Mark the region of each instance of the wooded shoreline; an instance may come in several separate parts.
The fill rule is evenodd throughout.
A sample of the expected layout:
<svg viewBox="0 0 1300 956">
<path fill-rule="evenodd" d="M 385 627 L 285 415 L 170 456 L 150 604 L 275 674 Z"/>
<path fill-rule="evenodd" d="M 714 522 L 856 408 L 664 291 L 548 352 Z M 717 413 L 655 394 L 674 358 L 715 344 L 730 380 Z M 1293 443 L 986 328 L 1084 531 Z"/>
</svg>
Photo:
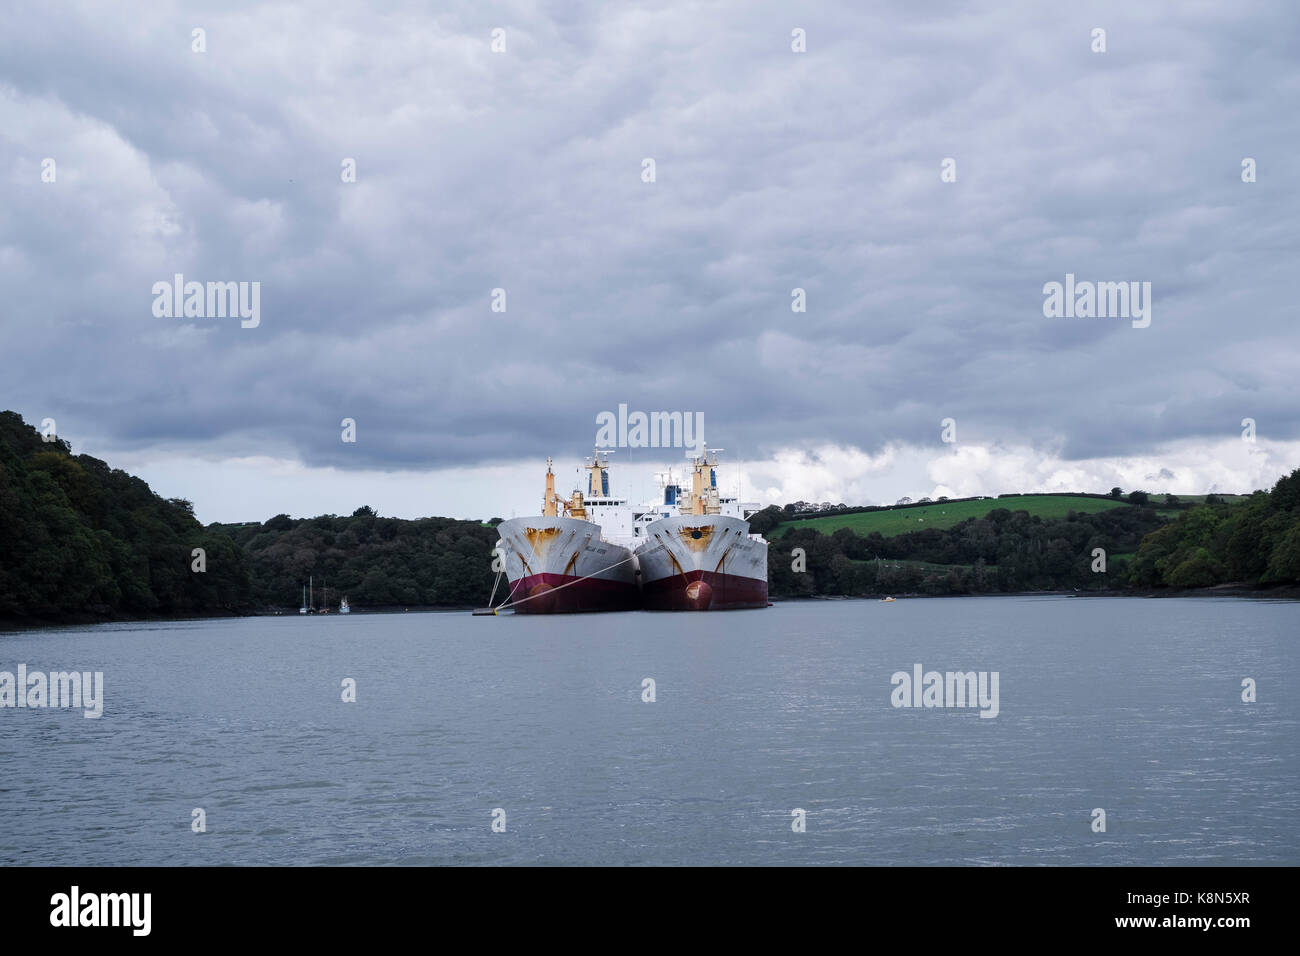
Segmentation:
<svg viewBox="0 0 1300 956">
<path fill-rule="evenodd" d="M 185 499 L 162 499 L 143 482 L 30 427 L 13 411 L 0 414 L 0 623 L 9 628 L 77 625 L 113 621 L 158 621 L 297 612 L 307 579 L 327 585 L 332 608 L 345 595 L 356 613 L 470 609 L 484 604 L 496 578 L 492 556 L 499 519 L 389 518 L 364 505 L 350 514 L 295 518 L 282 513 L 262 522 L 202 525 Z M 751 530 L 769 537 L 769 592 L 773 601 L 838 596 L 859 598 L 1019 594 L 1162 596 L 1212 595 L 1292 599 L 1300 588 L 1300 468 L 1268 490 L 1228 500 L 1215 496 L 1192 502 L 1113 488 L 1110 495 L 1040 495 L 908 503 L 905 508 L 875 506 L 824 510 L 811 520 L 800 520 L 798 504 L 765 508 L 750 517 Z"/>
</svg>

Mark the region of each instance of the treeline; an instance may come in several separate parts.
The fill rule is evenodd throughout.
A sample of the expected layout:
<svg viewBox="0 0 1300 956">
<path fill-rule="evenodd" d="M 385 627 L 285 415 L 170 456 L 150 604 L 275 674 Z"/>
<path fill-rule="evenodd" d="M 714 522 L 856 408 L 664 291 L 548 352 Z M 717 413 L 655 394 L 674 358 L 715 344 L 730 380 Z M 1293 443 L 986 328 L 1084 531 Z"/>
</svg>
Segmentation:
<svg viewBox="0 0 1300 956">
<path fill-rule="evenodd" d="M 1257 492 L 1241 505 L 1209 504 L 1186 511 L 1174 521 L 1145 537 L 1132 564 L 1129 577 L 1133 586 L 1146 587 L 1197 588 L 1237 582 L 1260 586 L 1300 583 L 1300 468 L 1278 481 L 1271 492 Z"/>
<path fill-rule="evenodd" d="M 330 608 L 335 609 L 341 596 L 347 595 L 352 606 L 464 606 L 485 604 L 493 586 L 492 551 L 498 537 L 494 527 L 471 521 L 446 518 L 403 519 L 380 517 L 369 507 L 358 508 L 350 517 L 330 515 L 294 520 L 283 513 L 262 524 L 213 525 L 209 527 L 225 535 L 242 551 L 253 581 L 251 600 L 260 607 L 297 608 L 310 575 L 313 579 L 315 604 L 322 605 L 322 587 L 328 586 Z M 503 583 L 498 598 L 503 597 L 507 586 Z"/>
<path fill-rule="evenodd" d="M 251 586 L 241 552 L 228 537 L 205 528 L 197 521 L 188 500 L 161 498 L 143 481 L 88 455 L 72 455 L 69 444 L 51 435 L 48 441 L 13 411 L 0 412 L 0 618 L 56 620 L 95 616 L 179 615 L 230 612 L 246 607 Z M 194 573 L 195 549 L 203 549 L 206 573 Z"/>
<path fill-rule="evenodd" d="M 813 504 L 802 500 L 780 506 L 771 506 L 760 513 L 771 513 L 771 524 L 797 519 L 925 508 L 937 503 L 962 503 L 971 501 L 992 500 L 994 496 L 975 495 L 955 498 L 940 496 L 935 499 L 924 497 L 915 501 L 905 497 L 894 504 L 850 506 L 842 503 L 833 505 L 829 503 Z M 1030 497 L 1050 498 L 1054 497 L 1087 498 L 1102 500 L 1126 500 L 1135 504 L 1148 504 L 1157 498 L 1164 509 L 1182 509 L 1193 507 L 1195 503 L 1180 500 L 1176 495 L 1168 494 L 1153 496 L 1142 490 L 1134 490 L 1125 495 L 1119 487 L 1115 487 L 1107 494 L 1084 492 L 1010 492 L 997 495 L 996 499 Z M 1211 494 L 1205 497 L 1206 503 L 1223 503 L 1222 497 Z"/>
<path fill-rule="evenodd" d="M 798 518 L 838 516 L 927 506 L 935 502 L 927 497 L 914 502 L 910 498 L 906 498 L 893 505 L 862 505 L 854 506 L 825 502 L 818 504 L 802 501 L 787 503 L 783 507 L 771 506 L 763 510 L 771 512 L 776 520 L 788 520 Z M 987 496 L 974 496 L 954 499 L 942 495 L 936 501 L 943 502 L 962 502 L 982 499 Z"/>
<path fill-rule="evenodd" d="M 309 575 L 319 590 L 328 583 L 331 609 L 345 593 L 356 608 L 392 606 L 467 606 L 484 604 L 492 588 L 491 551 L 497 540 L 495 524 L 444 518 L 409 520 L 380 517 L 368 506 L 348 515 L 295 519 L 282 514 L 262 523 L 200 525 L 186 499 L 162 499 L 143 481 L 87 455 L 73 455 L 67 442 L 45 438 L 14 412 L 0 412 L 0 619 L 66 620 L 94 617 L 165 616 L 296 609 Z M 1198 588 L 1230 583 L 1261 587 L 1300 584 L 1300 473 L 1299 469 L 1240 504 L 1211 498 L 1166 521 L 1141 492 L 1129 493 L 1130 506 L 1051 520 L 1000 507 L 945 530 L 930 528 L 888 537 L 842 529 L 829 535 L 795 524 L 769 552 L 770 593 L 775 597 L 896 593 L 957 594 L 1050 590 Z M 753 516 L 750 529 L 767 535 L 797 509 L 773 506 Z M 1098 549 L 1105 553 L 1105 571 L 1096 570 Z"/>
<path fill-rule="evenodd" d="M 51 436 L 48 441 L 13 411 L 0 412 L 0 619 L 54 621 L 125 617 L 176 616 L 296 609 L 309 576 L 316 580 L 315 604 L 322 604 L 322 586 L 328 583 L 331 608 L 346 593 L 354 606 L 465 606 L 485 603 L 493 585 L 491 550 L 498 538 L 493 525 L 446 518 L 407 520 L 380 517 L 367 506 L 350 515 L 294 519 L 282 514 L 261 523 L 200 525 L 188 500 L 160 498 L 145 482 L 88 455 L 72 455 L 69 443 Z"/>
<path fill-rule="evenodd" d="M 827 595 L 860 596 L 888 593 L 959 594 L 1071 589 L 1101 590 L 1124 584 L 1128 561 L 1115 555 L 1136 552 L 1144 536 L 1159 527 L 1162 521 L 1153 509 L 1135 506 L 1087 514 L 1071 513 L 1061 519 L 1047 519 L 1001 507 L 946 529 L 925 529 L 887 537 L 875 532 L 864 537 L 845 527 L 827 535 L 808 528 L 793 527 L 769 552 L 770 593 L 775 597 Z M 1093 572 L 1094 550 L 1100 548 L 1108 555 L 1105 573 Z"/>
<path fill-rule="evenodd" d="M 1175 520 L 1161 518 L 1144 492 L 1129 493 L 1132 506 L 1088 514 L 1070 513 L 1063 519 L 1046 519 L 1002 507 L 944 530 L 925 529 L 888 537 L 875 533 L 863 536 L 845 528 L 828 535 L 795 524 L 769 553 L 770 592 L 774 597 L 875 595 L 884 593 L 959 594 L 1056 590 L 1189 589 L 1231 584 L 1252 588 L 1300 584 L 1300 468 L 1278 481 L 1271 492 L 1258 491 L 1242 504 L 1209 495 L 1205 504 L 1190 504 L 1165 495 L 1161 509 L 1182 508 Z M 792 510 L 773 506 L 753 516 L 750 529 L 765 534 L 787 519 Z M 1104 552 L 1104 572 L 1097 551 Z"/>
</svg>

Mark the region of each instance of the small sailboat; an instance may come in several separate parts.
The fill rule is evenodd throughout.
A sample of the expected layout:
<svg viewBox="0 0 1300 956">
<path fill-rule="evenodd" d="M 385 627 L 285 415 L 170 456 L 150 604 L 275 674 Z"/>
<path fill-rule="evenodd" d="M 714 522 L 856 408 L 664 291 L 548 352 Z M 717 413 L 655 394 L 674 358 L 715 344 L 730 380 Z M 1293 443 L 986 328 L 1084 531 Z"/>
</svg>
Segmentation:
<svg viewBox="0 0 1300 956">
<path fill-rule="evenodd" d="M 307 587 L 303 585 L 302 604 L 299 610 L 299 614 L 305 615 L 308 613 L 307 600 Z"/>
<path fill-rule="evenodd" d="M 350 608 L 346 594 L 342 599 L 338 611 L 339 614 L 346 614 L 350 613 Z"/>
<path fill-rule="evenodd" d="M 322 606 L 318 613 L 323 614 L 330 614 L 328 604 L 328 591 L 327 584 L 323 584 L 324 595 L 323 598 Z"/>
</svg>

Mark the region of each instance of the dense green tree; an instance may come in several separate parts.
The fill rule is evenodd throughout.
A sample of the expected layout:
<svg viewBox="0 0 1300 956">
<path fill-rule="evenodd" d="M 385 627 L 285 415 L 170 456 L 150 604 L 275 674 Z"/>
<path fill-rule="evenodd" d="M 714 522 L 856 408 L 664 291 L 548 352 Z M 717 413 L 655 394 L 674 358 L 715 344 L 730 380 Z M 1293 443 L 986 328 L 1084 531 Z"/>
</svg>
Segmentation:
<svg viewBox="0 0 1300 956">
<path fill-rule="evenodd" d="M 785 515 L 781 509 L 774 505 L 757 512 L 749 518 L 750 528 L 753 533 L 767 535 L 782 519 Z"/>
<path fill-rule="evenodd" d="M 192 504 L 184 499 L 163 500 L 142 481 L 87 455 L 74 456 L 66 441 L 47 441 L 15 412 L 1 412 L 0 417 L 0 617 L 57 619 L 95 615 L 188 614 L 230 611 L 248 606 L 249 584 L 242 553 L 226 538 L 209 535 L 194 517 Z M 192 569 L 194 548 L 204 549 L 206 570 L 200 573 Z"/>
<path fill-rule="evenodd" d="M 1300 468 L 1288 475 L 1279 479 L 1272 491 L 1270 498 L 1270 505 L 1273 510 L 1285 512 L 1294 512 L 1300 509 Z"/>
<path fill-rule="evenodd" d="M 1261 577 L 1262 583 L 1284 583 L 1291 584 L 1300 583 L 1300 521 L 1294 522 L 1272 548 L 1265 571 Z"/>
<path fill-rule="evenodd" d="M 372 509 L 362 508 L 349 517 L 326 515 L 284 523 L 275 518 L 262 525 L 211 525 L 208 530 L 228 537 L 243 553 L 250 573 L 252 601 L 257 607 L 297 607 L 309 576 L 314 579 L 316 605 L 326 599 L 320 590 L 327 584 L 331 608 L 345 595 L 354 608 L 393 606 L 469 606 L 482 603 L 490 595 L 494 577 L 491 552 L 498 538 L 495 529 L 480 522 L 440 518 L 409 520 L 376 517 Z"/>
<path fill-rule="evenodd" d="M 1220 582 L 1224 575 L 1224 569 L 1221 563 L 1213 557 L 1207 548 L 1198 547 L 1188 556 L 1173 567 L 1165 576 L 1165 582 L 1170 586 L 1180 588 L 1191 588 L 1208 587 Z"/>
<path fill-rule="evenodd" d="M 1218 496 L 1207 496 L 1205 505 L 1187 509 L 1173 522 L 1146 537 L 1127 572 L 1130 582 L 1141 587 L 1202 587 L 1228 583 L 1252 585 L 1294 584 L 1300 581 L 1300 529 L 1300 468 L 1277 482 L 1272 492 L 1256 492 L 1244 503 L 1228 505 Z"/>
</svg>

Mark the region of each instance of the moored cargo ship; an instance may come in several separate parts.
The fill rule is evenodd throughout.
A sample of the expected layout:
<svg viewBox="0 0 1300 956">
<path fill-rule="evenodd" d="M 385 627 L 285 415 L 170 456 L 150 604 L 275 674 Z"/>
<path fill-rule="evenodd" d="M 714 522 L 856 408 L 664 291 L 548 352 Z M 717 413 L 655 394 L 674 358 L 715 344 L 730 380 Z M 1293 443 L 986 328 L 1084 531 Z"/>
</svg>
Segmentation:
<svg viewBox="0 0 1300 956">
<path fill-rule="evenodd" d="M 636 579 L 636 560 L 630 548 L 605 539 L 601 525 L 589 520 L 589 508 L 597 506 L 611 510 L 627 504 L 608 495 L 608 460 L 597 453 L 587 466 L 589 472 L 588 497 L 576 489 L 567 501 L 555 493 L 552 466 L 548 458 L 542 515 L 510 519 L 498 525 L 499 546 L 504 554 L 504 570 L 510 585 L 510 604 L 517 613 L 566 613 L 636 609 L 641 604 Z"/>
<path fill-rule="evenodd" d="M 643 540 L 636 549 L 644 608 L 654 610 L 721 610 L 764 607 L 768 605 L 767 570 L 768 543 L 759 535 L 750 533 L 743 506 L 736 498 L 722 498 L 717 487 L 717 451 L 710 456 L 707 450 L 693 459 L 690 494 L 673 494 L 678 513 L 656 518 L 639 531 Z"/>
</svg>

